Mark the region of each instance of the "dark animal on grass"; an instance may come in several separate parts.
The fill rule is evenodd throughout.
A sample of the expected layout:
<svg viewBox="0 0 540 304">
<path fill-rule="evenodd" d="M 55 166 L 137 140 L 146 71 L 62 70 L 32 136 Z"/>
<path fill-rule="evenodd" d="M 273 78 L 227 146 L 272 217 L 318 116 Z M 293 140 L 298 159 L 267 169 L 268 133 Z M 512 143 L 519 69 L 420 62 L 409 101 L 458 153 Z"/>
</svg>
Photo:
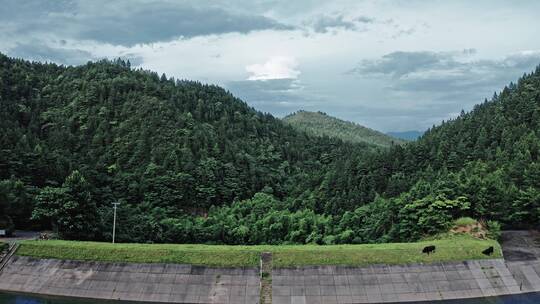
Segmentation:
<svg viewBox="0 0 540 304">
<path fill-rule="evenodd" d="M 434 245 L 429 245 L 431 246 L 427 246 L 423 248 L 422 253 L 426 253 L 428 256 L 430 253 L 434 253 L 436 248 Z"/>
<path fill-rule="evenodd" d="M 495 247 L 491 246 L 490 247 L 486 249 L 483 251 L 481 252 L 485 255 L 490 256 L 494 253 L 494 248 Z"/>
</svg>

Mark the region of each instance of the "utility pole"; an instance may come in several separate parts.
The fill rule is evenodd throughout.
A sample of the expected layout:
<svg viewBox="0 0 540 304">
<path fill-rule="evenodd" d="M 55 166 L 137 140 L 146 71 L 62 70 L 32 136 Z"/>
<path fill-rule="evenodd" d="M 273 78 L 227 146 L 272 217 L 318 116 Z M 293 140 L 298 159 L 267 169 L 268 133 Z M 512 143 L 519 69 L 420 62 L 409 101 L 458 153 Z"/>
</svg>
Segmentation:
<svg viewBox="0 0 540 304">
<path fill-rule="evenodd" d="M 114 203 L 112 203 L 114 210 L 113 223 L 113 227 L 112 242 L 114 245 L 115 241 L 115 237 L 116 221 L 116 216 L 117 206 L 121 203 L 116 202 Z"/>
</svg>

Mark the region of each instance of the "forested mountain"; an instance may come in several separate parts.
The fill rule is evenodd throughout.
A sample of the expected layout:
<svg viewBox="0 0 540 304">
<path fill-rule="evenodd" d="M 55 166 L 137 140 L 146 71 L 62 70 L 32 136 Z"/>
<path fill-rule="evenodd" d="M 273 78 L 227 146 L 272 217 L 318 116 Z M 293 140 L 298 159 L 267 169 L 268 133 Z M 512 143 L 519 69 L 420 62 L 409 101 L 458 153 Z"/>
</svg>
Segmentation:
<svg viewBox="0 0 540 304">
<path fill-rule="evenodd" d="M 77 67 L 65 67 L 52 64 L 33 63 L 0 55 L 0 131 L 0 207 L 21 227 L 29 224 L 30 213 L 34 210 L 34 218 L 52 222 L 62 230 L 67 238 L 102 238 L 99 220 L 107 220 L 111 202 L 121 201 L 125 217 L 145 231 L 139 233 L 142 240 L 149 239 L 158 220 L 188 215 L 205 215 L 211 206 L 217 206 L 252 197 L 257 192 L 264 191 L 281 200 L 294 190 L 296 176 L 318 174 L 334 159 L 367 149 L 366 145 L 349 145 L 335 139 L 311 137 L 296 131 L 270 115 L 257 112 L 219 87 L 172 79 L 151 72 L 131 69 L 128 63 L 120 60 L 115 62 L 102 61 Z"/>
<path fill-rule="evenodd" d="M 29 62 L 0 55 L 0 218 L 0 226 L 9 216 L 19 228 L 55 228 L 63 238 L 106 240 L 110 238 L 112 219 L 111 202 L 119 202 L 117 240 L 141 242 L 191 242 L 247 244 L 314 243 L 318 244 L 408 241 L 445 231 L 456 217 L 467 216 L 486 220 L 491 226 L 528 227 L 540 224 L 540 67 L 471 111 L 427 131 L 418 141 L 386 148 L 350 143 L 329 136 L 318 137 L 301 132 L 270 115 L 258 112 L 219 87 L 172 79 L 148 71 L 132 69 L 125 61 L 102 61 L 74 67 Z"/>
<path fill-rule="evenodd" d="M 393 137 L 403 139 L 408 141 L 412 141 L 416 140 L 420 137 L 422 136 L 423 132 L 419 131 L 412 130 L 410 131 L 399 131 L 387 132 L 386 134 Z"/>
<path fill-rule="evenodd" d="M 352 122 L 346 121 L 333 117 L 321 112 L 311 112 L 301 110 L 284 117 L 283 121 L 297 129 L 316 136 L 325 136 L 339 138 L 345 141 L 355 143 L 364 143 L 371 144 L 383 147 L 389 147 L 396 144 L 401 144 L 406 141 L 392 137 Z"/>
<path fill-rule="evenodd" d="M 540 65 L 533 73 L 525 75 L 515 83 L 511 83 L 490 100 L 478 105 L 469 113 L 462 112 L 460 116 L 428 131 L 417 141 L 403 147 L 395 146 L 388 152 L 383 152 L 373 163 L 364 163 L 360 170 L 374 182 L 376 192 L 382 195 L 370 203 L 342 216 L 340 221 L 354 222 L 352 235 L 364 237 L 363 241 L 409 240 L 444 230 L 451 218 L 464 215 L 482 219 L 498 221 L 508 227 L 516 228 L 537 227 L 540 223 Z"/>
</svg>

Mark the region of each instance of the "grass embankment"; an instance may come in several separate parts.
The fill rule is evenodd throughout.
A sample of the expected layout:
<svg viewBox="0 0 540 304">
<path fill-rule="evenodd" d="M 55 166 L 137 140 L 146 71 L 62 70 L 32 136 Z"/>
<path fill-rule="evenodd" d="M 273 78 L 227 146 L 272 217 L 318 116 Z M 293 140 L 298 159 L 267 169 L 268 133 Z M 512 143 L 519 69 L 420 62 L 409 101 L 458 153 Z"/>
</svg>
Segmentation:
<svg viewBox="0 0 540 304">
<path fill-rule="evenodd" d="M 22 241 L 17 253 L 19 255 L 46 258 L 116 262 L 149 263 L 171 263 L 230 267 L 249 266 L 259 265 L 259 251 L 249 249 L 252 246 L 238 246 L 187 244 L 116 244 L 96 242 L 86 242 L 51 240 L 49 241 Z"/>
<path fill-rule="evenodd" d="M 380 264 L 400 264 L 423 263 L 458 261 L 489 258 L 481 252 L 492 245 L 495 251 L 491 258 L 497 258 L 501 257 L 500 245 L 496 241 L 476 239 L 467 235 L 455 235 L 444 239 L 411 243 L 398 243 L 376 244 L 320 246 L 307 245 L 303 246 L 283 246 L 283 251 L 278 251 L 273 254 L 273 264 L 279 266 L 312 265 L 357 265 Z M 436 245 L 435 253 L 428 255 L 422 253 L 422 248 L 431 245 Z"/>
<path fill-rule="evenodd" d="M 250 266 L 258 266 L 261 252 L 273 252 L 273 267 L 280 267 L 310 265 L 353 265 L 425 263 L 470 260 L 488 258 L 480 252 L 492 245 L 496 249 L 491 258 L 501 257 L 500 245 L 494 240 L 481 240 L 465 235 L 457 235 L 438 240 L 410 243 L 366 244 L 358 245 L 331 245 L 327 246 L 311 245 L 285 245 L 273 246 L 269 245 L 251 246 L 204 245 L 166 244 L 117 244 L 90 242 L 58 241 L 23 241 L 16 254 L 41 258 L 48 258 L 118 262 L 161 263 L 173 263 L 227 267 Z M 436 245 L 435 253 L 428 255 L 422 253 L 422 249 L 429 245 Z"/>
</svg>

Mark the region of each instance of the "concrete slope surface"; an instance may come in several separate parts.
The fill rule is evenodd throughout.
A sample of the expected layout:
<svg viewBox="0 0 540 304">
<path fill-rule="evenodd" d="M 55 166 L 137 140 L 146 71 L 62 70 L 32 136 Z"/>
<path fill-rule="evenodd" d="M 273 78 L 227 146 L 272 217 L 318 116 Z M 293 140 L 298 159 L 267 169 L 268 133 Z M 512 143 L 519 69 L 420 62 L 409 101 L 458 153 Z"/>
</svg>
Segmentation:
<svg viewBox="0 0 540 304">
<path fill-rule="evenodd" d="M 55 296 L 79 297 L 100 299 L 154 302 L 233 304 L 258 304 L 261 296 L 261 276 L 266 282 L 264 301 L 276 304 L 357 303 L 376 303 L 409 302 L 491 297 L 540 291 L 540 233 L 533 231 L 508 231 L 503 234 L 502 248 L 506 259 L 493 259 L 447 263 L 407 265 L 375 265 L 363 267 L 331 266 L 311 266 L 284 268 L 263 267 L 263 276 L 259 268 L 217 268 L 170 264 L 143 264 L 88 262 L 33 258 L 14 255 L 7 258 L 5 266 L 0 272 L 0 291 L 31 293 Z M 272 265 L 269 259 L 263 266 Z"/>
<path fill-rule="evenodd" d="M 257 268 L 239 268 L 231 269 L 169 264 L 141 264 L 63 261 L 51 259 L 37 259 L 18 256 L 14 256 L 0 274 L 0 290 L 48 295 L 103 299 L 155 302 L 194 303 L 218 303 L 222 304 L 253 303 L 259 303 L 259 272 Z"/>
<path fill-rule="evenodd" d="M 519 285 L 510 272 L 501 258 L 492 260 L 470 261 L 459 263 L 448 263 L 424 265 L 389 266 L 385 265 L 376 265 L 368 267 L 338 267 L 334 266 L 318 267 L 304 267 L 284 269 L 275 269 L 273 273 L 273 293 L 272 298 L 274 304 L 307 303 L 373 303 L 421 301 L 484 297 L 520 293 Z"/>
</svg>

